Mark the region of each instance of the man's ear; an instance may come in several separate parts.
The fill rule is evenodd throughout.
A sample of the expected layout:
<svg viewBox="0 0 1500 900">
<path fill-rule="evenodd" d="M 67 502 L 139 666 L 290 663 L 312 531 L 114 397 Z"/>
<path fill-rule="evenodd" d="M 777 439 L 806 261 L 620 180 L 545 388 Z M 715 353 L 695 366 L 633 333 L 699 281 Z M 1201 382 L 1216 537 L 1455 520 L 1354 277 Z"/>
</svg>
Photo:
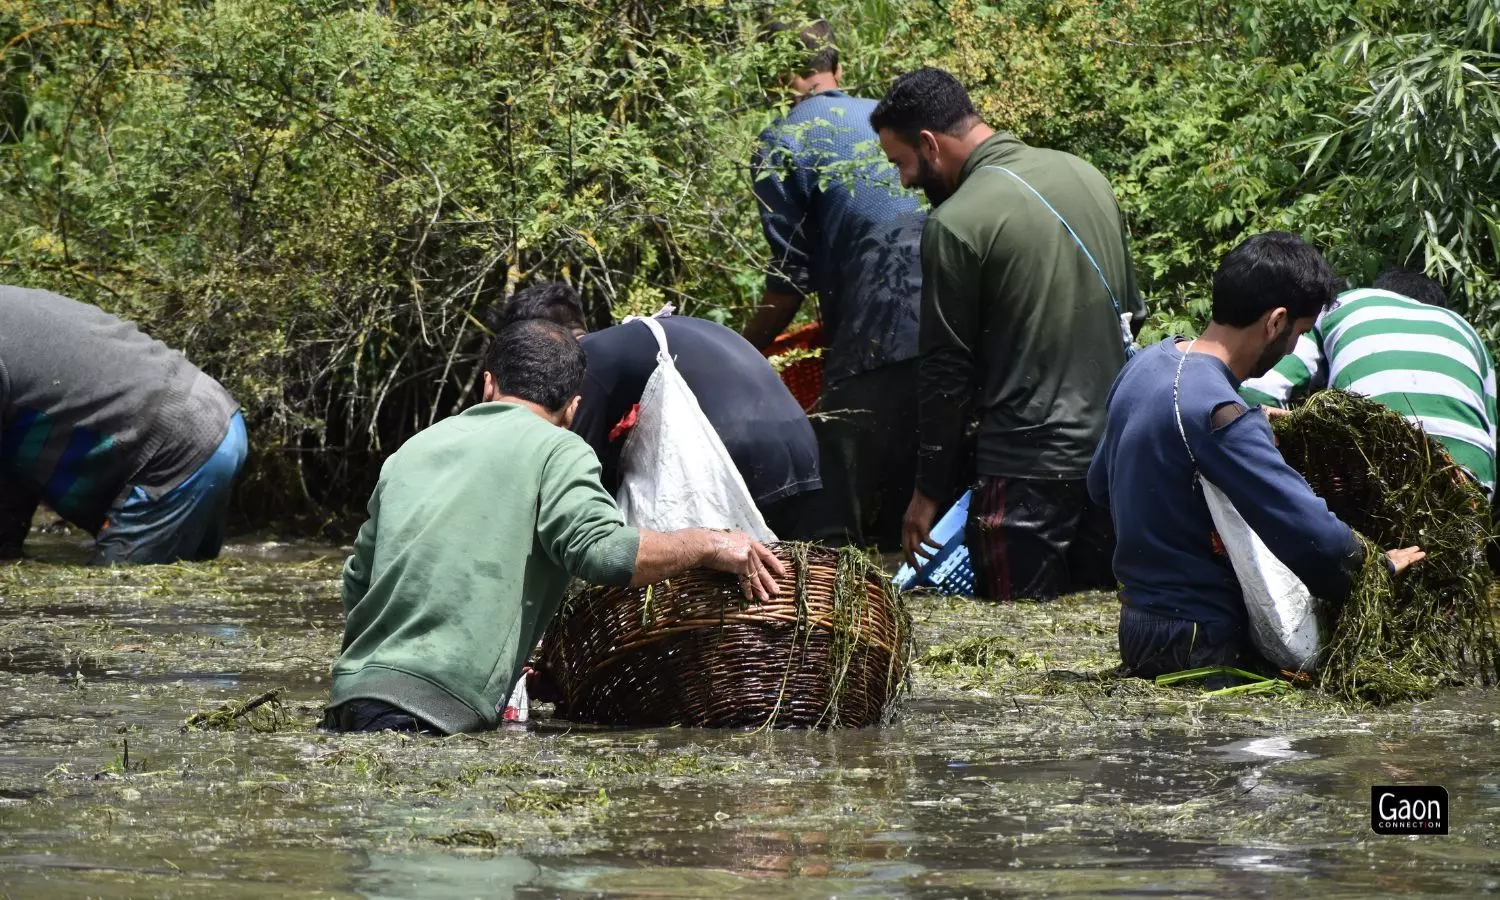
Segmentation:
<svg viewBox="0 0 1500 900">
<path fill-rule="evenodd" d="M 573 422 L 580 404 L 581 399 L 581 395 L 575 395 L 572 400 L 565 409 L 563 415 L 563 421 L 560 423 L 563 428 L 571 428 Z"/>
<path fill-rule="evenodd" d="M 1274 338 L 1281 334 L 1286 327 L 1290 317 L 1289 310 L 1284 307 L 1276 307 L 1268 312 L 1266 321 L 1267 333 L 1267 338 Z"/>
<path fill-rule="evenodd" d="M 923 130 L 918 135 L 917 148 L 919 155 L 923 156 L 929 164 L 936 165 L 940 151 L 940 146 L 937 135 L 933 131 Z"/>
<path fill-rule="evenodd" d="M 843 69 L 841 61 L 836 66 L 832 74 L 836 85 L 841 84 L 843 80 Z"/>
<path fill-rule="evenodd" d="M 486 371 L 483 374 L 483 385 L 481 398 L 482 402 L 493 402 L 498 396 L 498 389 L 494 379 L 490 372 Z"/>
</svg>

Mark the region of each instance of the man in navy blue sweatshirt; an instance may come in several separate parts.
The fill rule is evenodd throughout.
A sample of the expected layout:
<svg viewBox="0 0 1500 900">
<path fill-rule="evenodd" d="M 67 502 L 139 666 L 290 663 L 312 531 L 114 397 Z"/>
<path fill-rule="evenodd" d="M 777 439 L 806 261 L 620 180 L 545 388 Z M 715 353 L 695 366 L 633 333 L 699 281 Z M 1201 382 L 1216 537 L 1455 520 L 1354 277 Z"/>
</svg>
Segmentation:
<svg viewBox="0 0 1500 900">
<path fill-rule="evenodd" d="M 1123 588 L 1119 640 L 1125 670 L 1142 678 L 1214 664 L 1267 669 L 1249 643 L 1245 601 L 1194 476 L 1195 466 L 1222 491 L 1274 554 L 1323 601 L 1342 603 L 1365 559 L 1362 543 L 1281 457 L 1265 414 L 1248 408 L 1236 393 L 1242 380 L 1268 372 L 1335 299 L 1337 280 L 1318 251 L 1292 234 L 1275 231 L 1248 238 L 1225 257 L 1213 278 L 1212 321 L 1195 342 L 1172 337 L 1137 355 L 1120 373 L 1109 393 L 1106 432 L 1088 471 L 1087 486 L 1093 502 L 1110 509 L 1118 539 L 1112 567 Z M 1393 577 L 1424 555 L 1418 547 L 1387 552 L 1388 570 Z M 1181 412 L 1181 431 L 1174 410 L 1174 386 Z"/>
</svg>

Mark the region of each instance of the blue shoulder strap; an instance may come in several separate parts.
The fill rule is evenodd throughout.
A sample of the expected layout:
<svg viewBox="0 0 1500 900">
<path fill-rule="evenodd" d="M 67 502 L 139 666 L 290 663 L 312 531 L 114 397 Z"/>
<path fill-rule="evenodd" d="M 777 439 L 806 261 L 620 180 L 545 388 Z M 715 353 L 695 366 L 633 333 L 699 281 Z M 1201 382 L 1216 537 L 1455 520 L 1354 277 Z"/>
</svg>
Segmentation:
<svg viewBox="0 0 1500 900">
<path fill-rule="evenodd" d="M 1046 198 L 1024 179 L 1008 167 L 997 165 L 985 165 L 980 168 L 999 170 L 1008 174 L 1033 194 L 1060 222 L 1096 272 L 1110 299 L 1117 319 L 1119 319 L 1121 312 L 1118 301 L 1101 268 L 1078 234 L 1067 221 Z M 1126 358 L 1133 355 L 1134 349 L 1122 323 L 1122 334 L 1125 338 Z"/>
</svg>

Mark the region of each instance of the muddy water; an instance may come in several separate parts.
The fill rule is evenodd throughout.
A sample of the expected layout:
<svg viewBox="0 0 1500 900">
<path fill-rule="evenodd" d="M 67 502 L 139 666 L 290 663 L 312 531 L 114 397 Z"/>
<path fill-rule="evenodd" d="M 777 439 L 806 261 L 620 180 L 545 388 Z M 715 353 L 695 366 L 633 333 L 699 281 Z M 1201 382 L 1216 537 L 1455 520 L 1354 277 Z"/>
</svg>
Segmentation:
<svg viewBox="0 0 1500 900">
<path fill-rule="evenodd" d="M 99 571 L 67 564 L 85 557 L 77 541 L 55 534 L 34 545 L 42 560 L 0 567 L 0 896 L 540 896 L 1225 896 L 1465 896 L 1500 891 L 1500 692 L 1451 690 L 1424 704 L 1375 711 L 1333 706 L 1308 696 L 1204 699 L 1195 692 L 1092 677 L 1113 664 L 1113 600 L 1097 594 L 1003 608 L 933 598 L 916 604 L 920 646 L 927 656 L 902 719 L 890 728 L 828 734 L 596 729 L 541 719 L 530 728 L 442 740 L 321 734 L 313 729 L 340 634 L 337 549 L 244 542 L 215 564 Z M 1443 783 L 1453 799 L 1451 836 L 1380 839 L 1368 830 L 1371 784 Z M 282 708 L 263 707 L 228 730 L 183 731 L 187 716 L 284 687 Z"/>
</svg>

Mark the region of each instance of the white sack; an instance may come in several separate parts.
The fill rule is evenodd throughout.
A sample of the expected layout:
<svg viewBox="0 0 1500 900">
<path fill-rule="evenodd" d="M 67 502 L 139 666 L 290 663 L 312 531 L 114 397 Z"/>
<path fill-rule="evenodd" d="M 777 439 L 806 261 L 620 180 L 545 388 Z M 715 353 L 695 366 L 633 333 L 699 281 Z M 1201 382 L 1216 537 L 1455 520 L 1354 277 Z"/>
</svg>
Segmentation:
<svg viewBox="0 0 1500 900">
<path fill-rule="evenodd" d="M 1238 512 L 1226 494 L 1197 471 L 1197 462 L 1183 425 L 1179 397 L 1181 372 L 1196 340 L 1181 354 L 1173 390 L 1174 411 L 1180 435 L 1192 461 L 1216 530 L 1229 558 L 1242 592 L 1250 626 L 1252 643 L 1264 658 L 1283 669 L 1312 673 L 1316 670 L 1321 639 L 1317 613 L 1319 602 L 1295 574 L 1274 555 Z"/>
<path fill-rule="evenodd" d="M 1321 640 L 1317 610 L 1319 602 L 1293 572 L 1274 555 L 1238 512 L 1224 493 L 1200 474 L 1198 479 L 1217 531 L 1229 557 L 1242 591 L 1249 619 L 1253 644 L 1266 659 L 1283 669 L 1314 673 Z"/>
<path fill-rule="evenodd" d="M 617 502 L 628 524 L 657 531 L 669 531 L 691 527 L 718 528 L 744 532 L 765 543 L 777 538 L 768 528 L 733 461 L 671 357 L 663 328 L 655 319 L 632 317 L 625 322 L 638 321 L 650 328 L 658 344 L 657 366 L 643 390 L 635 423 L 622 448 L 620 460 L 620 486 Z"/>
</svg>

